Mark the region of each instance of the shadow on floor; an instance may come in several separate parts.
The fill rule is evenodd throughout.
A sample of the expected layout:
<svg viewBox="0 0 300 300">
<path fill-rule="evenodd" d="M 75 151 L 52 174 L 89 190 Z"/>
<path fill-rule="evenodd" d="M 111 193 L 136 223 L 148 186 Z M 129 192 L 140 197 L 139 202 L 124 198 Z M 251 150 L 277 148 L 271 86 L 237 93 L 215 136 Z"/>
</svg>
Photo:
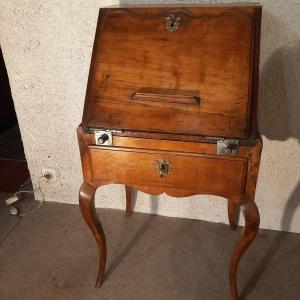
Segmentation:
<svg viewBox="0 0 300 300">
<path fill-rule="evenodd" d="M 151 214 L 149 214 L 146 220 L 140 225 L 138 229 L 130 239 L 124 248 L 119 251 L 121 252 L 118 253 L 113 261 L 108 268 L 104 278 L 108 279 L 114 271 L 120 264 L 124 258 L 128 255 L 131 250 L 140 239 L 142 237 L 143 237 L 146 231 L 156 219 L 158 210 L 158 196 L 154 195 L 150 195 L 151 201 Z M 133 213 L 136 202 L 137 196 L 138 191 L 135 189 L 133 189 L 133 202 L 132 200 L 133 208 Z M 121 230 L 122 232 L 127 231 L 127 230 L 128 229 L 123 227 Z M 122 238 L 123 234 L 121 234 Z"/>
</svg>

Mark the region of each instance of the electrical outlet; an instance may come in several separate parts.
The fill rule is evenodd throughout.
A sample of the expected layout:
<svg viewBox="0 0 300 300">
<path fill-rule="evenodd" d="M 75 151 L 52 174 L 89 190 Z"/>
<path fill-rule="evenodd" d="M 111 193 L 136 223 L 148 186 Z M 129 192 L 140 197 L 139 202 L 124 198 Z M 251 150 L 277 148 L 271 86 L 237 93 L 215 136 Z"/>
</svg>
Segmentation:
<svg viewBox="0 0 300 300">
<path fill-rule="evenodd" d="M 42 173 L 43 179 L 47 182 L 55 182 L 56 180 L 56 175 L 55 170 L 46 168 L 44 168 L 42 169 Z"/>
</svg>

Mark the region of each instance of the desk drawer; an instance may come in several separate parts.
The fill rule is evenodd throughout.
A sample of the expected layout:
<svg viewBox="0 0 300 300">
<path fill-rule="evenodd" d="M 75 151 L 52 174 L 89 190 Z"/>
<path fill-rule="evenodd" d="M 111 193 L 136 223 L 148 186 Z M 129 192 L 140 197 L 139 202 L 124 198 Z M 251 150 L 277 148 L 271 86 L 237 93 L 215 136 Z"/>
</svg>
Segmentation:
<svg viewBox="0 0 300 300">
<path fill-rule="evenodd" d="M 203 193 L 220 195 L 237 194 L 243 193 L 245 186 L 245 181 L 247 170 L 247 159 L 240 157 L 230 157 L 200 154 L 171 152 L 140 149 L 122 148 L 90 147 L 91 168 L 93 180 L 104 184 L 109 183 L 117 183 L 124 184 L 135 187 L 137 182 L 141 186 L 145 186 L 148 190 L 152 187 L 164 193 L 166 189 L 187 190 L 197 193 Z"/>
</svg>

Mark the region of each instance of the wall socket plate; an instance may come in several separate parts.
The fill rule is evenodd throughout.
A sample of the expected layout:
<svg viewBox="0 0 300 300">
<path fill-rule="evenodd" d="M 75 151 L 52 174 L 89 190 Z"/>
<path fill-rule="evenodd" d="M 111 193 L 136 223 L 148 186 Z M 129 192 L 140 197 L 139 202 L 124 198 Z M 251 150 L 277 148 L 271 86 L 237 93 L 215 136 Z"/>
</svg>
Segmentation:
<svg viewBox="0 0 300 300">
<path fill-rule="evenodd" d="M 54 169 L 44 168 L 43 167 L 42 172 L 43 180 L 47 182 L 55 182 L 56 180 L 56 173 Z"/>
</svg>

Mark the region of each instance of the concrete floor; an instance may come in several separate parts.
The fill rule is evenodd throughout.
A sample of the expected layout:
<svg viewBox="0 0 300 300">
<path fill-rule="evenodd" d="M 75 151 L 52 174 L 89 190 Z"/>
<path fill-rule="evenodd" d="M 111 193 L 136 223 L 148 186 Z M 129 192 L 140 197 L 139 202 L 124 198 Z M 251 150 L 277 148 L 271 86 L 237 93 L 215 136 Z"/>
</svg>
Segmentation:
<svg viewBox="0 0 300 300">
<path fill-rule="evenodd" d="M 46 202 L 38 212 L 24 217 L 15 225 L 0 245 L 0 300 L 31 299 L 62 299 L 66 300 L 89 299 L 155 300 L 164 299 L 205 299 L 209 300 L 230 299 L 228 285 L 228 266 L 231 249 L 241 229 L 234 233 L 227 225 L 205 222 L 135 213 L 127 219 L 121 211 L 100 209 L 98 212 L 102 220 L 108 243 L 108 259 L 106 280 L 101 289 L 94 289 L 94 283 L 98 261 L 95 242 L 88 228 L 81 217 L 78 206 Z M 300 235 L 261 230 L 257 238 L 243 258 L 239 270 L 239 289 L 243 299 L 300 299 Z"/>
</svg>

